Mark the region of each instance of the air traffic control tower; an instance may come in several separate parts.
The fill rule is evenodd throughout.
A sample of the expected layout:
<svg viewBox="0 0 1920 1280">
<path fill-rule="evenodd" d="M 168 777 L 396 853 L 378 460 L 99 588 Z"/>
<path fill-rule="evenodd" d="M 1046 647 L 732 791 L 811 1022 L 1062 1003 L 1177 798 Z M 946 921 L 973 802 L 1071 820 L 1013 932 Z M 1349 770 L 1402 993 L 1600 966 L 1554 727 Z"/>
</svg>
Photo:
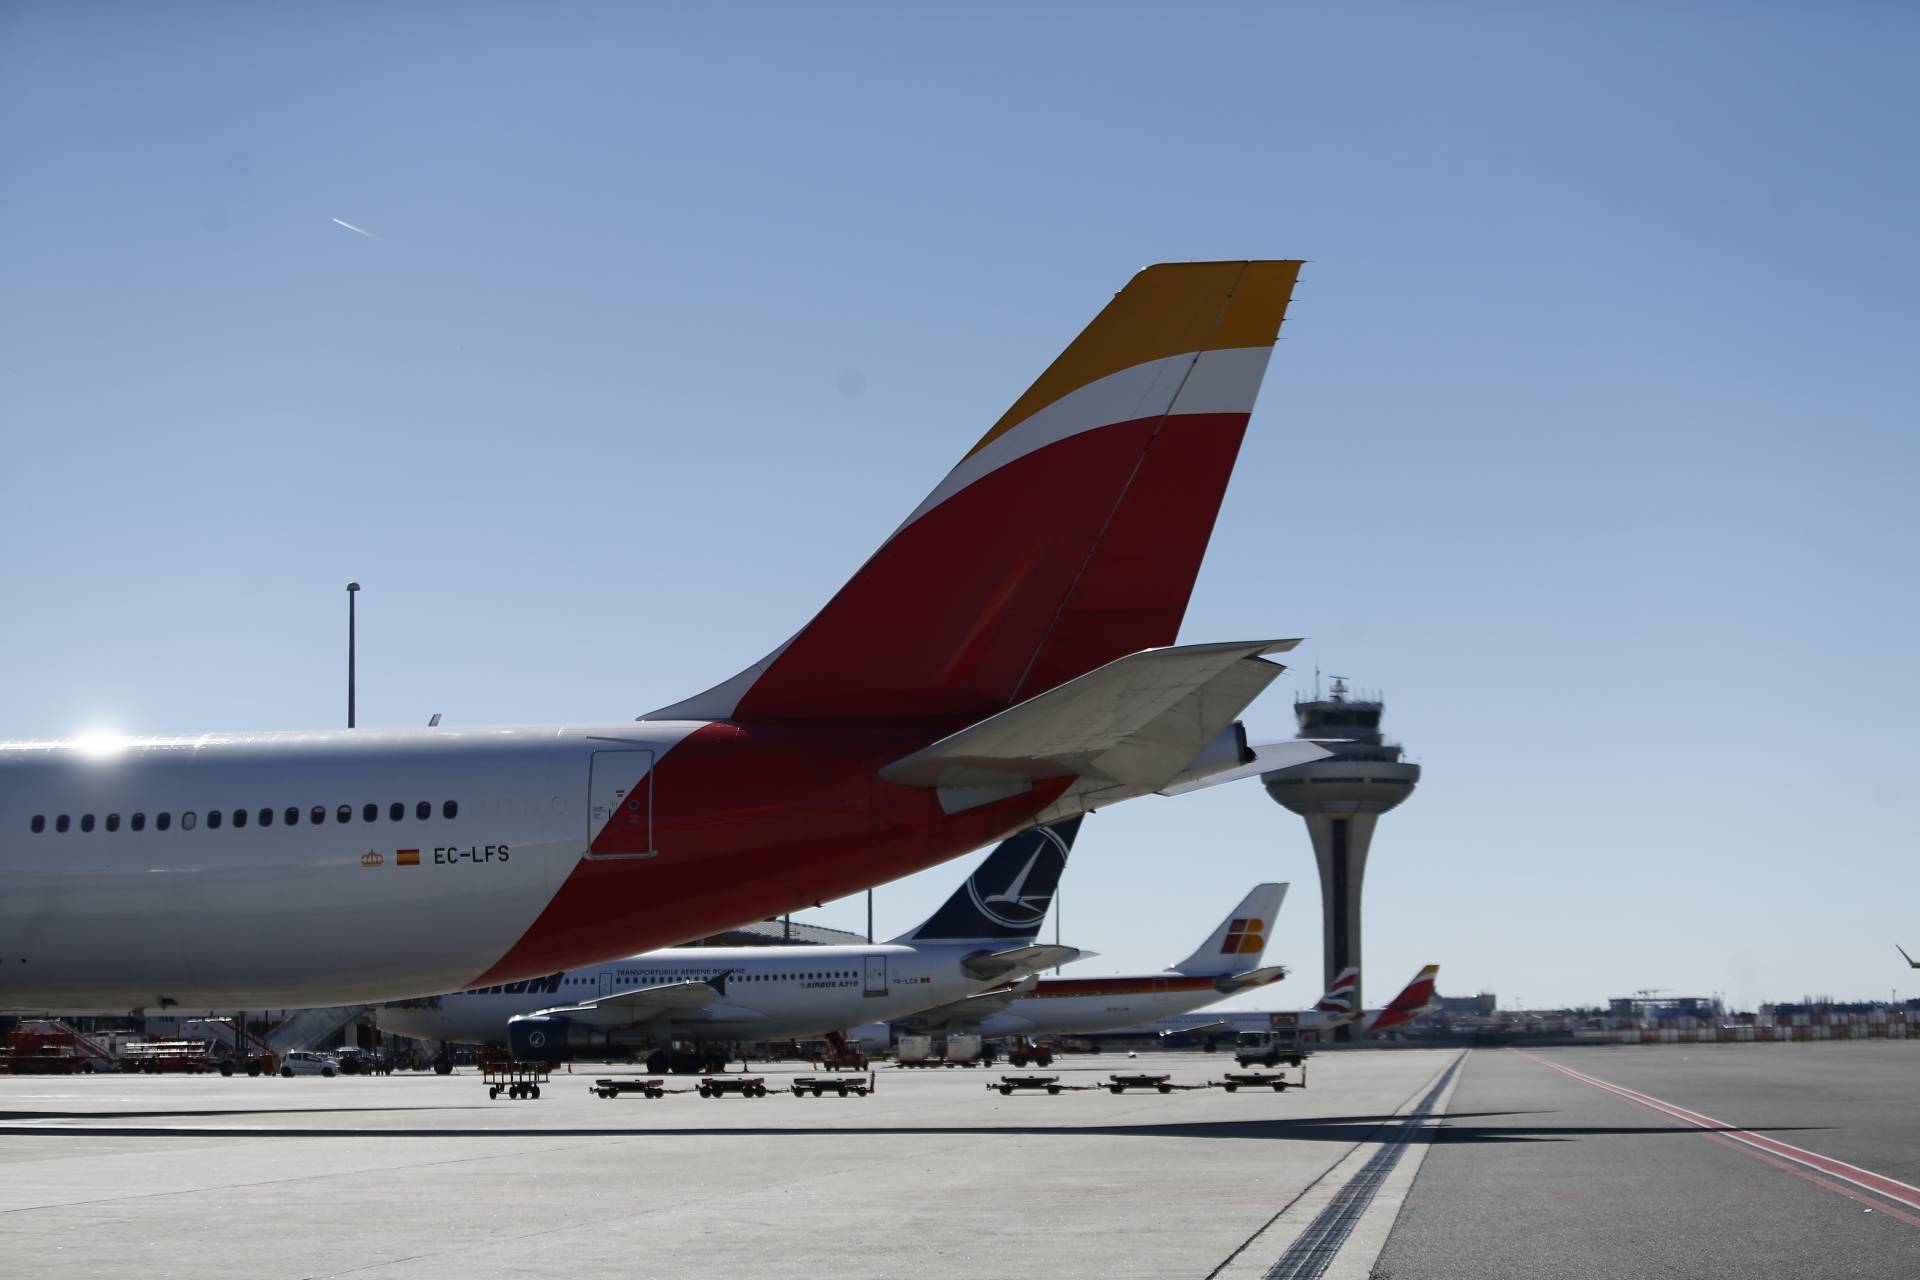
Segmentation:
<svg viewBox="0 0 1920 1280">
<path fill-rule="evenodd" d="M 1322 741 L 1334 756 L 1261 775 L 1268 792 L 1280 805 L 1305 818 L 1314 849 L 1322 890 L 1325 990 L 1345 967 L 1361 965 L 1361 890 L 1367 856 L 1378 817 L 1405 800 L 1420 778 L 1420 765 L 1401 762 L 1402 747 L 1384 742 L 1379 726 L 1384 704 L 1378 699 L 1351 699 L 1344 678 L 1335 677 L 1328 697 L 1295 701 L 1299 738 Z M 1334 1038 L 1344 1041 L 1352 1038 L 1352 1026 L 1338 1028 Z M 1366 1007 L 1356 987 L 1356 1008 Z"/>
</svg>

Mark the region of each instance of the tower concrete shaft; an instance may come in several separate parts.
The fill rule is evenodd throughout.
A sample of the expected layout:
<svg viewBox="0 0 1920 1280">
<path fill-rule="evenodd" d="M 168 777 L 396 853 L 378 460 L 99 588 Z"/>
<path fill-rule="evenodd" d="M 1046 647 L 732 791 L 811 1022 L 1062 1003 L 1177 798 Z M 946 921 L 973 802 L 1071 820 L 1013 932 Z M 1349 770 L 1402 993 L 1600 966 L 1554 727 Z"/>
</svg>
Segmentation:
<svg viewBox="0 0 1920 1280">
<path fill-rule="evenodd" d="M 1327 988 L 1345 968 L 1359 967 L 1363 985 L 1367 974 L 1361 961 L 1362 890 L 1367 860 L 1378 817 L 1408 797 L 1420 778 L 1420 766 L 1402 761 L 1402 747 L 1384 741 L 1378 728 L 1384 705 L 1377 699 L 1348 700 L 1345 682 L 1336 677 L 1330 697 L 1295 702 L 1300 738 L 1315 740 L 1336 753 L 1331 757 L 1262 775 L 1269 794 L 1285 808 L 1305 818 L 1314 850 L 1322 889 L 1324 982 Z M 1336 1040 L 1352 1039 L 1352 1027 L 1338 1028 Z M 1365 1008 L 1360 987 L 1355 987 L 1356 1008 Z"/>
</svg>

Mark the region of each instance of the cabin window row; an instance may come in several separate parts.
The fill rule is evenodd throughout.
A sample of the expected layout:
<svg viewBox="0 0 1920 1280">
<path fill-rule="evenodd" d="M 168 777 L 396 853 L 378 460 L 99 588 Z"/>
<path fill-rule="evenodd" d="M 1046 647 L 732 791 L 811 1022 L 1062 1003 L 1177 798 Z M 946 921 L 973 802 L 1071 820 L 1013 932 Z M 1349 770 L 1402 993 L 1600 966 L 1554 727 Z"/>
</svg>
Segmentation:
<svg viewBox="0 0 1920 1280">
<path fill-rule="evenodd" d="M 254 811 L 245 809 L 205 811 L 205 825 L 212 830 L 228 824 L 235 828 L 274 826 L 277 811 L 283 826 L 298 826 L 303 818 L 300 806 L 287 806 L 282 812 L 266 806 Z M 354 806 L 342 803 L 333 810 L 335 823 L 344 824 L 354 821 Z M 315 804 L 306 813 L 311 825 L 323 825 L 328 819 L 328 807 Z M 71 815 L 58 814 L 50 822 L 55 833 L 67 833 L 75 823 Z M 152 824 L 157 831 L 168 831 L 174 823 L 172 813 L 164 811 L 153 815 Z M 369 802 L 360 809 L 361 822 L 378 822 L 382 807 Z M 134 832 L 144 831 L 149 821 L 145 812 L 132 813 L 125 824 Z M 182 830 L 194 830 L 200 819 L 196 811 L 181 812 L 178 823 Z M 397 800 L 386 808 L 389 821 L 403 821 L 408 807 Z M 427 821 L 433 814 L 432 802 L 422 800 L 414 805 L 414 818 Z M 85 834 L 96 830 L 96 816 L 88 812 L 77 819 L 78 829 Z M 30 819 L 30 832 L 40 834 L 48 830 L 49 818 L 38 813 Z M 108 833 L 121 830 L 121 814 L 111 813 L 104 816 L 103 826 Z M 448 800 L 441 803 L 441 817 L 451 820 L 458 815 L 458 801 Z"/>
</svg>

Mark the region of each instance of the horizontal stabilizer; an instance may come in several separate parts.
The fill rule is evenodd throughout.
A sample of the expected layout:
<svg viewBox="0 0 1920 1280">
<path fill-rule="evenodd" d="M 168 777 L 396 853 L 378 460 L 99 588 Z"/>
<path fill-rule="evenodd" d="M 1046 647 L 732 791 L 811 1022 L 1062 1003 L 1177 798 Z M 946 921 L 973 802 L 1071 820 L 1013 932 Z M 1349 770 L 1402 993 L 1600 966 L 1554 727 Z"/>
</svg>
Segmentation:
<svg viewBox="0 0 1920 1280">
<path fill-rule="evenodd" d="M 1045 969 L 1054 968 L 1090 957 L 1095 953 L 1071 947 L 1041 944 L 970 956 L 961 962 L 961 968 L 972 977 L 982 980 L 1005 978 L 1018 973 L 1032 974 Z"/>
<path fill-rule="evenodd" d="M 1038 779 L 1073 777 L 1108 783 L 1128 794 L 1144 794 L 1171 783 L 1285 668 L 1260 656 L 1292 649 L 1298 640 L 1172 646 L 1135 652 L 979 722 L 880 769 L 880 776 L 889 782 L 939 788 L 943 807 L 953 812 L 1027 789 Z"/>
<path fill-rule="evenodd" d="M 1215 985 L 1220 991 L 1228 993 L 1243 991 L 1270 984 L 1284 979 L 1289 974 L 1285 966 L 1276 965 L 1256 968 L 1221 978 Z"/>
<path fill-rule="evenodd" d="M 1175 796 L 1257 776 L 1277 770 L 1326 758 L 1334 753 L 1318 743 L 1301 739 L 1290 739 L 1250 745 L 1248 749 L 1254 759 L 1231 769 L 1195 776 L 1182 776 L 1159 790 L 1159 795 Z"/>
<path fill-rule="evenodd" d="M 1031 974 L 1008 985 L 979 993 L 896 1020 L 896 1025 L 914 1029 L 925 1029 L 974 1023 L 1004 1011 L 1016 1001 L 1031 992 L 1038 984 L 1038 974 Z"/>
</svg>

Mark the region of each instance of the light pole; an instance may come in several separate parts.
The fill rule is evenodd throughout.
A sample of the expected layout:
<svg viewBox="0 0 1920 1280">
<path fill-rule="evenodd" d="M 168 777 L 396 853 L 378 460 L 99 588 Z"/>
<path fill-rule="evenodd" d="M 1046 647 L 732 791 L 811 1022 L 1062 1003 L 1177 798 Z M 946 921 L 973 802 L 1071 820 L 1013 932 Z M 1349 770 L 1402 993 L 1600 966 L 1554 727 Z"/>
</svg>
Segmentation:
<svg viewBox="0 0 1920 1280">
<path fill-rule="evenodd" d="M 346 588 L 349 598 L 349 637 L 348 660 L 347 723 L 350 729 L 356 727 L 355 700 L 355 631 L 356 615 L 355 610 L 356 596 L 360 588 L 358 582 L 350 582 Z"/>
</svg>

